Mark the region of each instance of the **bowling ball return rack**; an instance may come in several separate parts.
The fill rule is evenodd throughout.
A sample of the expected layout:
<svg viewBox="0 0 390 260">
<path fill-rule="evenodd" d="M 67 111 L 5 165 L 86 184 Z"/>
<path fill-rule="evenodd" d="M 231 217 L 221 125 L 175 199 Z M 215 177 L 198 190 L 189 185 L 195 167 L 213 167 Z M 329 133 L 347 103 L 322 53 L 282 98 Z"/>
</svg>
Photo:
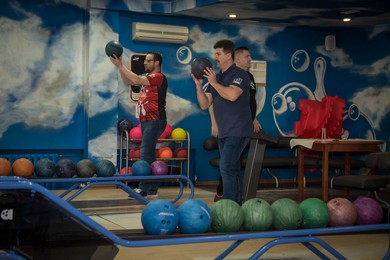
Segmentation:
<svg viewBox="0 0 390 260">
<path fill-rule="evenodd" d="M 175 203 L 182 198 L 184 191 L 184 187 L 186 186 L 190 189 L 189 198 L 190 199 L 194 197 L 194 186 L 191 180 L 187 177 L 183 175 L 167 175 L 151 176 L 153 175 L 145 176 L 135 176 L 128 174 L 116 174 L 111 177 L 96 177 L 82 178 L 78 177 L 70 178 L 30 178 L 29 181 L 43 185 L 59 183 L 71 183 L 72 185 L 57 196 L 69 202 L 90 188 L 98 186 L 115 186 L 121 189 L 140 202 L 145 205 L 150 201 L 139 194 L 126 184 L 126 182 L 138 182 L 142 181 L 149 182 L 171 182 L 179 184 L 179 191 L 176 198 L 170 202 Z"/>
<path fill-rule="evenodd" d="M 160 246 L 170 246 L 186 244 L 224 242 L 233 241 L 226 249 L 214 259 L 223 259 L 245 241 L 249 240 L 266 238 L 271 240 L 255 250 L 249 259 L 258 259 L 271 248 L 278 245 L 300 243 L 321 259 L 330 259 L 330 257 L 312 244 L 315 243 L 322 247 L 328 253 L 338 259 L 348 259 L 318 236 L 359 233 L 370 233 L 381 232 L 390 233 L 390 223 L 383 224 L 291 230 L 254 232 L 216 233 L 210 232 L 199 234 L 182 234 L 178 231 L 171 235 L 152 236 L 147 234 L 142 230 L 130 230 L 110 231 L 72 206 L 69 202 L 56 195 L 41 185 L 33 181 L 17 177 L 0 177 L 0 259 L 114 259 L 119 250 L 118 246 L 133 248 Z M 390 241 L 388 247 L 383 259 L 390 259 Z M 140 177 L 136 180 L 144 180 L 144 177 Z M 122 177 L 117 178 L 123 181 Z"/>
</svg>

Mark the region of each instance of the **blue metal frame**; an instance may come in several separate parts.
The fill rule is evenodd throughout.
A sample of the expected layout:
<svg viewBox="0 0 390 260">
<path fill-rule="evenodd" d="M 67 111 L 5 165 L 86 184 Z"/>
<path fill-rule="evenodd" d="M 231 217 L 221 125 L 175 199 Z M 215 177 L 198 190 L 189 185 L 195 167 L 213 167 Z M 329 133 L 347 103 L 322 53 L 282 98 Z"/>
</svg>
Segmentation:
<svg viewBox="0 0 390 260">
<path fill-rule="evenodd" d="M 330 235 L 363 232 L 370 232 L 386 230 L 390 232 L 390 224 L 363 225 L 359 226 L 336 227 L 279 231 L 251 232 L 247 232 L 231 234 L 205 234 L 204 236 L 163 238 L 153 239 L 145 239 L 145 236 L 140 240 L 129 241 L 119 237 L 76 209 L 70 204 L 43 187 L 26 179 L 15 177 L 0 177 L 0 191 L 21 190 L 30 190 L 39 193 L 48 199 L 62 210 L 64 210 L 74 219 L 102 236 L 110 240 L 114 245 L 132 248 L 139 247 L 161 246 L 185 244 L 235 241 L 230 246 L 219 255 L 216 259 L 222 259 L 236 249 L 240 244 L 246 240 L 268 238 L 275 238 L 261 247 L 248 259 L 257 259 L 263 255 L 267 250 L 274 246 L 282 244 L 301 243 L 307 248 L 322 259 L 329 259 L 326 255 L 321 252 L 310 243 L 317 243 L 338 259 L 347 259 L 331 246 L 316 236 L 321 235 Z M 390 243 L 383 259 L 390 259 Z"/>
<path fill-rule="evenodd" d="M 189 199 L 192 199 L 194 196 L 194 185 L 187 176 L 181 175 L 166 175 L 144 176 L 135 176 L 123 174 L 117 174 L 112 177 L 108 177 L 72 178 L 32 178 L 27 180 L 38 184 L 49 183 L 74 183 L 74 184 L 58 196 L 68 202 L 69 202 L 86 190 L 93 186 L 105 186 L 112 185 L 117 187 L 123 190 L 143 204 L 147 204 L 149 201 L 136 192 L 131 188 L 123 182 L 129 181 L 133 182 L 142 181 L 173 181 L 178 182 L 180 187 L 179 192 L 176 198 L 170 202 L 175 203 L 182 197 L 185 185 L 184 184 L 185 182 L 190 189 Z M 68 194 L 75 190 L 77 191 L 65 199 Z"/>
</svg>

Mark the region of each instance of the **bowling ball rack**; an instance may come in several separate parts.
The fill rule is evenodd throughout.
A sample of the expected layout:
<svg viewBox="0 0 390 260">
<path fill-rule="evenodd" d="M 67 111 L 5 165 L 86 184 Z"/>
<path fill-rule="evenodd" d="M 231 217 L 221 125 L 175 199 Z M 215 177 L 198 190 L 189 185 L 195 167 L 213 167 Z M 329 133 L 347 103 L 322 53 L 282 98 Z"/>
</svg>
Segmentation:
<svg viewBox="0 0 390 260">
<path fill-rule="evenodd" d="M 176 233 L 165 236 L 149 236 L 142 230 L 133 230 L 111 231 L 105 228 L 61 198 L 39 184 L 26 179 L 15 177 L 0 177 L 0 229 L 3 233 L 0 237 L 0 259 L 90 259 L 97 256 L 101 259 L 114 259 L 119 250 L 119 246 L 130 248 L 161 246 L 171 246 L 183 244 L 208 243 L 232 241 L 232 244 L 221 252 L 215 259 L 223 259 L 245 241 L 249 240 L 266 238 L 271 240 L 255 250 L 249 259 L 258 259 L 271 248 L 277 245 L 299 243 L 303 245 L 313 253 L 322 259 L 328 259 L 330 257 L 312 244 L 315 243 L 322 247 L 325 251 L 338 259 L 348 259 L 318 236 L 343 234 L 385 232 L 390 234 L 390 223 L 383 224 L 294 230 L 253 232 L 219 233 L 208 232 L 194 235 Z M 388 247 L 383 259 L 390 259 L 390 241 Z M 163 178 L 167 176 L 155 176 Z M 117 178 L 123 180 L 121 176 Z"/>
<path fill-rule="evenodd" d="M 97 186 L 115 186 L 121 189 L 142 203 L 146 205 L 149 201 L 136 192 L 125 183 L 127 182 L 138 182 L 142 181 L 151 182 L 177 182 L 179 185 L 179 191 L 177 197 L 170 202 L 175 203 L 182 198 L 184 191 L 184 187 L 187 185 L 190 191 L 188 199 L 194 198 L 194 186 L 192 182 L 188 177 L 181 175 L 141 176 L 133 176 L 129 174 L 116 174 L 112 177 L 97 177 L 81 178 L 77 177 L 71 178 L 30 178 L 29 181 L 43 185 L 49 183 L 69 183 L 73 184 L 58 196 L 68 202 L 69 202 L 90 188 Z"/>
</svg>

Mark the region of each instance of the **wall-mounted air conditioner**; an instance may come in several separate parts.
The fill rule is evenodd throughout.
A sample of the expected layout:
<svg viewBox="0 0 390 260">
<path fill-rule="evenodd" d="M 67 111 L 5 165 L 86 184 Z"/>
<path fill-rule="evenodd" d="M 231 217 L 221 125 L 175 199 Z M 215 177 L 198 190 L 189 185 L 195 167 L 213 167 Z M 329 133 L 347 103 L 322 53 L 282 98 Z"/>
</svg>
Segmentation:
<svg viewBox="0 0 390 260">
<path fill-rule="evenodd" d="M 188 28 L 183 26 L 170 25 L 156 24 L 136 22 L 133 22 L 132 27 L 132 40 L 137 41 L 161 42 L 168 43 L 176 43 L 181 44 L 187 42 L 188 38 L 189 32 Z"/>
</svg>

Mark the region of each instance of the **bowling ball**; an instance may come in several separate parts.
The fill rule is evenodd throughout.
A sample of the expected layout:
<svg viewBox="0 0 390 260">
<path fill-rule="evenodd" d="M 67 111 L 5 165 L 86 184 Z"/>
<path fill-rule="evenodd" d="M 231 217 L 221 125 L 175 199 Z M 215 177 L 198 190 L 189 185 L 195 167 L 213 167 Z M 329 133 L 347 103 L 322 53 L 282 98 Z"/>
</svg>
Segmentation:
<svg viewBox="0 0 390 260">
<path fill-rule="evenodd" d="M 149 166 L 151 167 L 151 171 L 152 175 L 167 175 L 168 173 L 168 166 L 165 162 L 161 161 L 155 161 Z"/>
<path fill-rule="evenodd" d="M 117 41 L 111 41 L 107 43 L 105 47 L 105 51 L 107 56 L 111 56 L 116 55 L 118 58 L 122 55 L 123 51 L 123 46 Z"/>
<path fill-rule="evenodd" d="M 95 175 L 97 171 L 96 167 L 92 161 L 88 159 L 82 159 L 84 160 L 80 160 L 76 165 L 76 173 L 78 177 L 84 177 L 86 178 L 91 177 Z"/>
<path fill-rule="evenodd" d="M 212 65 L 210 61 L 206 58 L 200 57 L 201 58 L 196 58 L 191 64 L 191 73 L 198 79 L 203 79 L 204 77 L 204 70 L 209 67 L 210 68 L 212 68 Z"/>
<path fill-rule="evenodd" d="M 29 160 L 25 158 L 21 158 L 14 161 L 14 163 L 12 165 L 12 170 L 15 176 L 17 176 L 27 178 L 32 176 L 34 172 L 34 167 L 33 163 Z"/>
<path fill-rule="evenodd" d="M 128 133 L 132 128 L 133 126 L 131 120 L 127 119 L 123 119 L 118 122 L 118 130 L 121 132 L 127 131 Z"/>
<path fill-rule="evenodd" d="M 214 231 L 219 232 L 238 232 L 241 227 L 244 221 L 244 214 L 240 205 L 236 202 L 232 200 L 227 199 L 223 199 L 218 201 L 211 206 L 211 211 L 212 221 L 211 226 Z"/>
<path fill-rule="evenodd" d="M 299 205 L 302 212 L 303 218 L 302 228 L 323 228 L 327 226 L 329 222 L 330 218 L 330 215 L 329 210 L 327 204 L 323 201 L 317 198 L 308 198 L 303 201 Z"/>
<path fill-rule="evenodd" d="M 132 175 L 137 176 L 143 176 L 150 175 L 151 173 L 151 168 L 149 163 L 143 160 L 139 160 L 135 162 L 134 162 L 132 166 Z"/>
<path fill-rule="evenodd" d="M 71 178 L 75 175 L 76 171 L 76 166 L 71 160 L 67 159 L 61 159 L 56 163 L 55 168 L 56 175 L 61 178 Z"/>
<path fill-rule="evenodd" d="M 130 149 L 129 152 L 129 159 L 136 159 L 140 158 L 140 147 L 134 147 Z"/>
<path fill-rule="evenodd" d="M 273 219 L 273 212 L 271 207 L 269 203 L 262 199 L 256 198 L 247 200 L 242 206 L 242 209 L 244 213 L 244 229 L 248 231 L 264 231 L 268 230 L 272 227 Z"/>
<path fill-rule="evenodd" d="M 137 143 L 141 143 L 142 141 L 142 131 L 141 126 L 139 123 L 137 126 L 132 128 L 129 133 L 129 138 L 132 139 L 132 142 Z"/>
<path fill-rule="evenodd" d="M 10 162 L 6 159 L 4 158 L 0 158 L 0 176 L 9 176 L 11 174 L 12 170 L 12 166 Z"/>
<path fill-rule="evenodd" d="M 179 228 L 181 233 L 188 234 L 195 234 L 207 232 L 211 224 L 211 211 L 207 204 L 201 200 L 195 199 L 191 199 L 184 202 L 180 205 L 178 209 L 179 217 Z"/>
<path fill-rule="evenodd" d="M 179 158 L 183 159 L 188 158 L 188 152 L 187 148 L 183 147 L 179 147 L 175 149 L 173 153 L 173 157 L 175 158 Z"/>
<path fill-rule="evenodd" d="M 120 171 L 119 173 L 122 174 L 130 174 L 131 176 L 132 172 L 132 167 L 129 166 L 127 169 L 127 170 L 126 172 L 126 167 L 123 167 Z"/>
<path fill-rule="evenodd" d="M 206 139 L 205 140 L 203 144 L 203 148 L 208 151 L 212 151 L 213 150 L 218 149 L 218 138 L 214 137 L 210 137 Z"/>
<path fill-rule="evenodd" d="M 34 169 L 36 177 L 44 177 L 42 178 L 53 177 L 55 174 L 55 163 L 51 160 L 47 158 L 43 158 L 36 162 Z"/>
<path fill-rule="evenodd" d="M 351 226 L 355 224 L 357 217 L 357 213 L 355 207 L 352 202 L 347 199 L 338 197 L 340 198 L 334 198 L 327 202 L 327 205 L 329 209 L 330 215 L 330 220 L 329 225 L 330 227 L 347 226 Z"/>
<path fill-rule="evenodd" d="M 182 128 L 176 128 L 172 131 L 171 135 L 172 139 L 186 139 L 186 131 Z"/>
<path fill-rule="evenodd" d="M 357 213 L 357 217 L 356 224 L 359 225 L 363 225 L 378 224 L 382 221 L 383 215 L 383 211 L 381 205 L 378 201 L 373 198 L 369 197 L 358 197 L 353 203 L 356 209 Z"/>
<path fill-rule="evenodd" d="M 280 198 L 272 203 L 271 207 L 272 207 L 274 219 L 273 220 L 273 225 L 276 230 L 293 230 L 298 228 L 301 226 L 303 219 L 301 210 L 298 203 L 291 199 L 287 198 Z"/>
<path fill-rule="evenodd" d="M 177 210 L 175 206 L 170 202 L 166 200 L 158 199 L 160 200 L 155 200 L 148 203 L 144 208 L 141 215 L 141 222 L 143 227 L 147 234 L 154 235 L 166 235 L 171 234 L 175 231 L 177 226 L 179 222 L 179 218 Z"/>
<path fill-rule="evenodd" d="M 157 157 L 161 158 L 168 159 L 168 160 L 163 160 L 161 161 L 167 162 L 170 160 L 169 159 L 173 158 L 173 152 L 171 148 L 169 147 L 163 147 L 159 149 L 159 156 Z"/>
<path fill-rule="evenodd" d="M 114 163 L 109 160 L 105 159 L 101 159 L 103 160 L 98 161 L 96 165 L 96 175 L 99 177 L 112 177 L 116 172 L 116 168 L 114 164 Z"/>
</svg>

